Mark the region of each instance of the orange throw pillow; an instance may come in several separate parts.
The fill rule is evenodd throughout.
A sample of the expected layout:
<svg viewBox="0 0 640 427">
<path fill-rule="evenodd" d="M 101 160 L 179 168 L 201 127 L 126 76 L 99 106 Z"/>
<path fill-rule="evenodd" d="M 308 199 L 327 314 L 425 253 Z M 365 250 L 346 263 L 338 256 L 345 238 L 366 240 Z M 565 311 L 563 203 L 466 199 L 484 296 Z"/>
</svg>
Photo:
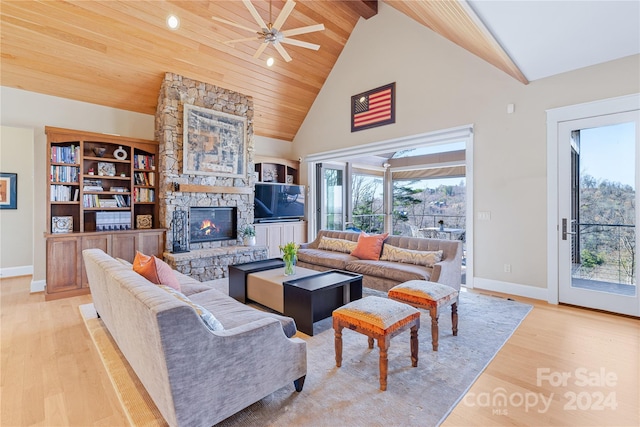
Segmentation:
<svg viewBox="0 0 640 427">
<path fill-rule="evenodd" d="M 379 260 L 383 242 L 387 237 L 388 233 L 370 236 L 363 232 L 359 236 L 356 248 L 351 253 L 351 255 L 363 260 Z"/>
<path fill-rule="evenodd" d="M 133 270 L 155 284 L 169 286 L 177 291 L 181 291 L 180 284 L 170 266 L 155 256 L 147 256 L 137 251 L 133 265 Z"/>
</svg>

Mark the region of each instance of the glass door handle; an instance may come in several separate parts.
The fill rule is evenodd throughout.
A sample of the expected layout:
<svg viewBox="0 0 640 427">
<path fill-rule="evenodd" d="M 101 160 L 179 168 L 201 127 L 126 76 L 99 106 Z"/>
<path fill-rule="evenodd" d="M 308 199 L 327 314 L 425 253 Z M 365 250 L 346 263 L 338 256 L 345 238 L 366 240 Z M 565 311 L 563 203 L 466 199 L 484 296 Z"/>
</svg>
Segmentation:
<svg viewBox="0 0 640 427">
<path fill-rule="evenodd" d="M 567 218 L 562 218 L 562 240 L 567 240 L 567 235 L 575 235 L 578 233 L 574 232 L 571 232 L 567 231 Z M 573 222 L 575 222 L 575 220 L 570 220 Z"/>
</svg>

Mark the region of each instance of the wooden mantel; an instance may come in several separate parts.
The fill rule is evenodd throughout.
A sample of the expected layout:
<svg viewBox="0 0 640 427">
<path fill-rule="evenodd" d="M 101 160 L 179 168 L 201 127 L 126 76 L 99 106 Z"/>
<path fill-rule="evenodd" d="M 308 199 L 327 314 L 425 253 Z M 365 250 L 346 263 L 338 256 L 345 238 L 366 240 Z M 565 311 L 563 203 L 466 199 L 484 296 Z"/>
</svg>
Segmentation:
<svg viewBox="0 0 640 427">
<path fill-rule="evenodd" d="M 238 194 L 252 194 L 254 190 L 250 187 L 241 187 L 219 186 L 202 185 L 190 184 L 184 184 L 174 183 L 174 187 L 175 191 L 183 192 L 204 193 L 215 193 Z"/>
</svg>

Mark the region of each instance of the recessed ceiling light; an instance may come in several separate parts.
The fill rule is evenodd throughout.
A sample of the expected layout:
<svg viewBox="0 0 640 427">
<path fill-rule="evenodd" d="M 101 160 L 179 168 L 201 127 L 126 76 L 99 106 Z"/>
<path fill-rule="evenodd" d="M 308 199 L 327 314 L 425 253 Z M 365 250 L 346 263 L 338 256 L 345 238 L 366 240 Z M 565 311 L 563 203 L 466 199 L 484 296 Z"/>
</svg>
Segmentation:
<svg viewBox="0 0 640 427">
<path fill-rule="evenodd" d="M 169 15 L 167 18 L 166 23 L 169 28 L 174 30 L 178 28 L 180 25 L 180 21 L 178 17 L 174 15 Z"/>
<path fill-rule="evenodd" d="M 274 63 L 275 62 L 273 57 L 269 57 L 266 62 L 267 66 L 271 67 Z"/>
</svg>

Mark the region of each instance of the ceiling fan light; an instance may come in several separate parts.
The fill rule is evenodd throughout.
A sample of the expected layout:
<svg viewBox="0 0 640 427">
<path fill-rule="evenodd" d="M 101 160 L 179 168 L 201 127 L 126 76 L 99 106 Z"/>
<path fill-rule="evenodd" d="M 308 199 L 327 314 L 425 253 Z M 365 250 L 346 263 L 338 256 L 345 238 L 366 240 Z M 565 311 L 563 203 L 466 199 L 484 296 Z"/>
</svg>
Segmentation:
<svg viewBox="0 0 640 427">
<path fill-rule="evenodd" d="M 166 20 L 166 24 L 170 29 L 174 30 L 178 29 L 180 25 L 180 21 L 178 17 L 174 15 L 169 15 Z"/>
<path fill-rule="evenodd" d="M 266 62 L 267 66 L 270 67 L 275 63 L 273 62 L 275 62 L 273 57 L 269 57 Z"/>
</svg>

